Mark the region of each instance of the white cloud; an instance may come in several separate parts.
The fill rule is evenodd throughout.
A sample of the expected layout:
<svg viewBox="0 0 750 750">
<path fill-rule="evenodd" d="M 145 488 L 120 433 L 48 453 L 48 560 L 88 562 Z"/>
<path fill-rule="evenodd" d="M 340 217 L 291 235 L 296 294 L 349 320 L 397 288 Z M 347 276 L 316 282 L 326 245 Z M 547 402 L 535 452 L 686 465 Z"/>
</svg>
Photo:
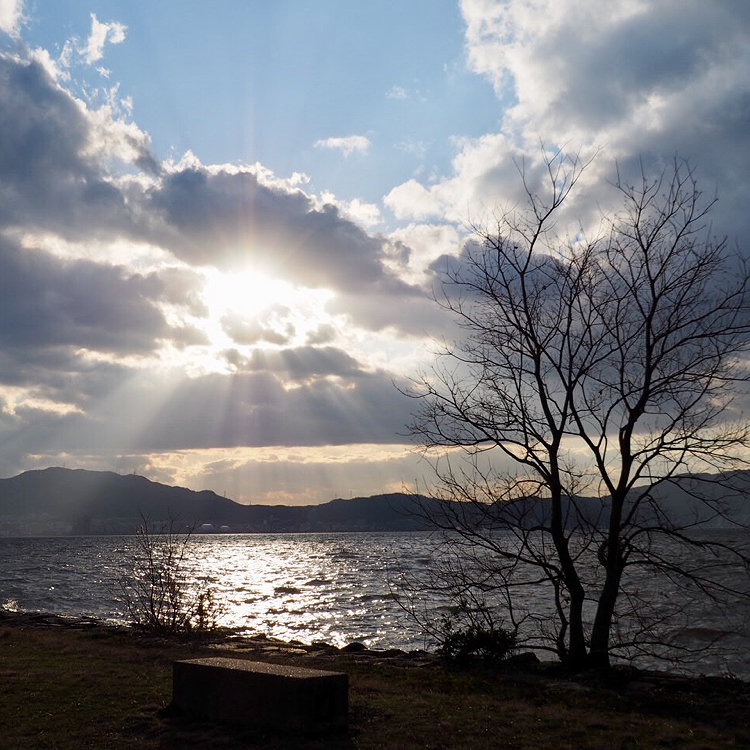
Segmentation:
<svg viewBox="0 0 750 750">
<path fill-rule="evenodd" d="M 322 191 L 320 198 L 322 204 L 335 205 L 343 217 L 352 221 L 363 227 L 368 228 L 373 227 L 380 223 L 382 217 L 381 216 L 380 210 L 376 204 L 366 202 L 356 198 L 349 201 L 337 199 L 334 194 L 328 191 Z"/>
<path fill-rule="evenodd" d="M 409 95 L 407 89 L 397 85 L 393 85 L 386 93 L 386 97 L 390 99 L 403 100 L 407 99 Z"/>
<path fill-rule="evenodd" d="M 707 4 L 698 0 L 663 0 L 659 4 L 635 0 L 615 0 L 604 7 L 596 0 L 463 0 L 461 8 L 465 22 L 468 67 L 489 79 L 505 108 L 498 132 L 458 141 L 451 172 L 435 182 L 410 180 L 392 189 L 384 201 L 398 218 L 423 220 L 430 217 L 471 222 L 523 201 L 518 170 L 523 168 L 533 185 L 540 167 L 540 143 L 588 154 L 600 148 L 600 156 L 584 175 L 582 185 L 593 198 L 587 203 L 575 196 L 568 203 L 569 212 L 596 219 L 599 208 L 607 209 L 608 181 L 612 178 L 615 160 L 626 173 L 643 161 L 647 170 L 657 170 L 676 153 L 690 161 L 707 193 L 718 187 L 721 200 L 714 212 L 715 225 L 735 238 L 750 232 L 750 218 L 743 206 L 750 198 L 746 176 L 750 170 L 750 152 L 745 145 L 750 126 L 750 4 L 734 2 Z"/>
<path fill-rule="evenodd" d="M 750 5 L 734 3 L 706 4 L 697 0 L 665 0 L 657 4 L 633 0 L 615 0 L 604 9 L 596 0 L 571 0 L 563 4 L 554 0 L 511 0 L 501 3 L 489 0 L 463 0 L 462 9 L 467 26 L 467 49 L 470 66 L 475 72 L 488 76 L 501 97 L 512 90 L 517 102 L 505 116 L 505 132 L 530 134 L 534 141 L 537 134 L 557 142 L 592 143 L 629 151 L 635 138 L 645 145 L 661 132 L 673 135 L 689 127 L 695 129 L 716 112 L 718 83 L 721 97 L 740 97 L 748 92 L 748 65 L 750 61 Z M 680 104 L 690 102 L 692 115 L 685 124 Z"/>
<path fill-rule="evenodd" d="M 90 34 L 83 52 L 85 60 L 89 65 L 99 60 L 103 57 L 103 50 L 106 43 L 114 44 L 118 44 L 124 41 L 127 29 L 126 26 L 118 22 L 100 22 L 94 13 L 91 14 L 92 25 Z"/>
<path fill-rule="evenodd" d="M 496 190 L 499 183 L 505 192 L 515 182 L 517 188 L 518 174 L 513 158 L 520 158 L 521 154 L 504 134 L 488 134 L 475 139 L 455 139 L 459 149 L 453 161 L 454 175 L 427 185 L 412 179 L 393 188 L 384 198 L 385 205 L 392 210 L 396 218 L 413 220 L 442 219 L 457 223 L 474 222 L 498 201 L 508 199 L 508 193 Z"/>
<path fill-rule="evenodd" d="M 412 283 L 424 283 L 429 273 L 429 267 L 435 260 L 444 255 L 459 256 L 462 246 L 462 235 L 454 224 L 418 224 L 412 223 L 393 232 L 390 236 L 391 240 L 403 243 L 411 249 L 405 268 L 401 272 L 402 277 Z"/>
<path fill-rule="evenodd" d="M 72 64 L 75 48 L 73 40 L 68 39 L 65 43 L 59 55 L 58 60 L 59 65 L 65 68 L 69 68 Z"/>
<path fill-rule="evenodd" d="M 440 216 L 441 212 L 441 204 L 432 191 L 414 179 L 410 180 L 395 187 L 384 197 L 384 203 L 394 214 L 399 219 L 423 219 Z"/>
<path fill-rule="evenodd" d="M 23 18 L 23 0 L 0 0 L 0 30 L 14 37 L 18 36 Z"/>
<path fill-rule="evenodd" d="M 345 137 L 331 137 L 326 139 L 318 140 L 313 145 L 318 148 L 327 148 L 340 150 L 346 158 L 356 151 L 360 153 L 366 153 L 371 145 L 371 141 L 366 136 L 358 135 L 353 135 Z"/>
</svg>

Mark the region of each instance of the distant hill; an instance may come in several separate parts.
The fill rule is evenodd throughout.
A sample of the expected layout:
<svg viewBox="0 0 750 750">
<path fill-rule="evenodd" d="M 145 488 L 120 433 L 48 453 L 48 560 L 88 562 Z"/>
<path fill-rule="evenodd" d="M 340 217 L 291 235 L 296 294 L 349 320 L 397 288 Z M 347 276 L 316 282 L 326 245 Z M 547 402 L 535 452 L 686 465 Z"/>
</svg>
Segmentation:
<svg viewBox="0 0 750 750">
<path fill-rule="evenodd" d="M 450 503 L 398 493 L 335 500 L 314 506 L 243 505 L 206 490 L 200 492 L 153 482 L 141 476 L 59 468 L 27 471 L 10 479 L 0 479 L 0 536 L 132 533 L 146 519 L 157 528 L 172 520 L 181 528 L 191 527 L 200 532 L 238 532 L 408 531 L 435 528 L 424 516 L 440 517 L 442 508 L 459 508 Z M 711 475 L 684 476 L 677 479 L 677 485 L 664 485 L 655 493 L 660 511 L 678 523 L 700 522 L 704 527 L 719 528 L 730 525 L 723 518 L 713 517 L 694 496 L 725 497 L 728 512 L 736 520 L 750 526 L 750 472 L 735 472 L 725 478 L 733 487 L 731 493 Z M 547 503 L 534 498 L 516 500 L 514 505 L 525 526 L 544 523 L 550 510 Z M 606 499 L 581 497 L 576 499 L 577 510 L 595 524 L 600 518 Z M 650 509 L 645 506 L 638 514 L 642 523 L 657 522 Z M 479 518 L 471 508 L 462 504 L 459 511 Z M 573 519 L 572 508 L 565 508 L 564 515 Z"/>
<path fill-rule="evenodd" d="M 414 530 L 426 527 L 426 523 L 414 515 L 414 501 L 409 495 L 399 493 L 349 499 L 339 499 L 313 506 L 242 505 L 208 490 L 198 492 L 184 488 L 164 485 L 136 475 L 120 475 L 110 472 L 49 468 L 25 472 L 15 477 L 0 480 L 0 535 L 94 534 L 131 533 L 140 525 L 142 517 L 155 525 L 172 520 L 183 526 L 193 526 L 197 531 L 234 532 L 380 531 Z"/>
</svg>

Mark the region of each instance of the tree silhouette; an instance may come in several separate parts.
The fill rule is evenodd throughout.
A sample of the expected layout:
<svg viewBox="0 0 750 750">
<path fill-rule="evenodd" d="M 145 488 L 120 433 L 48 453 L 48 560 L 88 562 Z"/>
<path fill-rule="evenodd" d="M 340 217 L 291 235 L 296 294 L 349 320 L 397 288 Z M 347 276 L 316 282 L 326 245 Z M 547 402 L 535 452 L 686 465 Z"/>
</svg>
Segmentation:
<svg viewBox="0 0 750 750">
<path fill-rule="evenodd" d="M 587 165 L 559 154 L 546 160 L 546 198 L 533 190 L 524 170 L 520 170 L 527 198 L 525 210 L 505 213 L 491 230 L 481 230 L 445 274 L 438 302 L 455 315 L 464 333 L 455 344 L 445 344 L 432 371 L 416 381 L 412 395 L 421 400 L 411 429 L 426 448 L 451 448 L 437 465 L 436 494 L 452 501 L 430 519 L 445 531 L 450 551 L 438 576 L 442 586 L 463 600 L 482 602 L 500 593 L 514 628 L 528 631 L 527 643 L 554 650 L 571 669 L 609 666 L 611 654 L 664 653 L 663 646 L 677 647 L 656 628 L 679 615 L 690 616 L 685 603 L 647 609 L 647 581 L 660 577 L 716 599 L 748 595 L 747 588 L 723 576 L 723 566 L 748 563 L 744 551 L 700 532 L 721 517 L 728 524 L 726 500 L 750 434 L 734 403 L 748 377 L 744 359 L 750 345 L 748 275 L 742 260 L 712 235 L 708 217 L 715 200 L 703 197 L 689 164 L 678 160 L 653 180 L 643 171 L 635 186 L 616 176 L 623 210 L 607 218 L 598 237 L 559 239 L 554 224 Z M 520 597 L 532 585 L 548 592 L 555 614 L 537 611 Z M 665 485 L 679 486 L 687 500 L 679 513 L 662 505 Z M 703 471 L 712 476 L 690 480 L 681 475 Z"/>
</svg>

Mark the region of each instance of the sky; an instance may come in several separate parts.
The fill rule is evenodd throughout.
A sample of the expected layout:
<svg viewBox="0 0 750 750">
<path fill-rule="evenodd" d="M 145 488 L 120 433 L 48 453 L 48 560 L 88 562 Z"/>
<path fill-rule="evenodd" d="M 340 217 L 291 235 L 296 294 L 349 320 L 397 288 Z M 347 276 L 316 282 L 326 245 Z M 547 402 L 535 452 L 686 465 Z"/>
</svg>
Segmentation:
<svg viewBox="0 0 750 750">
<path fill-rule="evenodd" d="M 718 193 L 713 226 L 741 251 L 750 229 L 750 4 L 743 0 L 611 0 L 393 0 L 161 1 L 0 0 L 0 477 L 52 465 L 142 474 L 156 481 L 218 492 L 241 502 L 303 504 L 415 488 L 429 472 L 407 431 L 415 404 L 401 393 L 411 378 L 428 371 L 439 341 L 456 330 L 432 299 L 446 257 L 458 257 L 474 226 L 520 201 L 519 164 L 532 182 L 542 169 L 545 148 L 596 156 L 569 202 L 568 220 L 586 226 L 612 207 L 614 168 L 660 170 L 677 155 L 690 161 L 707 196 Z"/>
</svg>

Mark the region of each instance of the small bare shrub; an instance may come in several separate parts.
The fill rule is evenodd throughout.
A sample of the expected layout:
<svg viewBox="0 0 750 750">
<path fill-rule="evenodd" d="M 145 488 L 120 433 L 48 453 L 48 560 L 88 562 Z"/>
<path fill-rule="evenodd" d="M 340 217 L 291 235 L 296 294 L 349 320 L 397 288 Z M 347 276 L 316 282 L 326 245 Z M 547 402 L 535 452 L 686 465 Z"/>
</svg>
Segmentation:
<svg viewBox="0 0 750 750">
<path fill-rule="evenodd" d="M 148 522 L 144 518 L 136 533 L 136 548 L 129 562 L 129 570 L 120 579 L 117 594 L 134 625 L 149 632 L 165 635 L 185 634 L 200 635 L 216 630 L 221 612 L 213 591 L 204 583 L 195 590 L 187 584 L 185 572 L 185 559 L 193 530 L 177 531 L 175 522 L 171 521 L 156 532 L 150 530 Z"/>
</svg>

